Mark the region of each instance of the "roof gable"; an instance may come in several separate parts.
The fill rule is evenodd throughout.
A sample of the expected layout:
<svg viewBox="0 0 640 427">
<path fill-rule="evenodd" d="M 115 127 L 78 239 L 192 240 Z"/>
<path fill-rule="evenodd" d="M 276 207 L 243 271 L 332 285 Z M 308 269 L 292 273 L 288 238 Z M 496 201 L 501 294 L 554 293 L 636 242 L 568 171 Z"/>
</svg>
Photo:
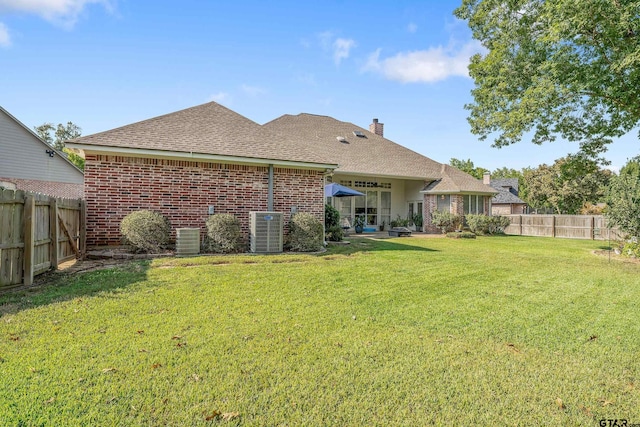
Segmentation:
<svg viewBox="0 0 640 427">
<path fill-rule="evenodd" d="M 422 192 L 429 194 L 465 193 L 484 194 L 495 194 L 497 191 L 484 184 L 479 180 L 468 174 L 452 166 L 445 164 L 441 164 L 440 177 L 439 179 L 429 183 L 423 188 Z"/>
<path fill-rule="evenodd" d="M 43 140 L 32 130 L 11 114 L 0 105 L 0 114 L 4 114 L 9 120 L 17 125 L 18 129 L 22 129 L 27 136 L 27 138 L 19 137 L 20 141 L 23 143 L 32 144 L 36 145 L 39 149 L 52 151 L 54 152 L 53 156 L 59 159 L 55 161 L 56 167 L 68 173 L 78 177 L 77 179 L 83 180 L 83 172 L 74 164 L 68 159 L 66 153 L 58 150 L 48 144 Z"/>
</svg>

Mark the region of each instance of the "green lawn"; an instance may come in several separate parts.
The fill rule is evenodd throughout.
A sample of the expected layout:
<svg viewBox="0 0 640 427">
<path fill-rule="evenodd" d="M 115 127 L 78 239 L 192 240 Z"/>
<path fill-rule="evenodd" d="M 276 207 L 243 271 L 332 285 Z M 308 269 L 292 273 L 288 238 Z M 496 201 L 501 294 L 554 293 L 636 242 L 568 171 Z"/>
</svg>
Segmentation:
<svg viewBox="0 0 640 427">
<path fill-rule="evenodd" d="M 350 247 L 333 247 L 323 255 L 231 256 L 166 259 L 66 277 L 43 289 L 0 296 L 0 425 L 291 425 L 590 425 L 598 425 L 599 419 L 625 419 L 640 424 L 640 264 L 621 262 L 592 254 L 604 243 L 543 238 L 493 237 L 467 240 L 409 238 L 378 241 L 354 238 Z"/>
</svg>

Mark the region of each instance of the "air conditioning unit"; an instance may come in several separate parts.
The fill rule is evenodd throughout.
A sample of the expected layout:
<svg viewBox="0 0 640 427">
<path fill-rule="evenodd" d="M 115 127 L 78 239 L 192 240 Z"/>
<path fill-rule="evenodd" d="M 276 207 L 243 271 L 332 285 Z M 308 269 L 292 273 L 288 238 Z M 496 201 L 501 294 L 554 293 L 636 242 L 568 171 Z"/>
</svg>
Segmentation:
<svg viewBox="0 0 640 427">
<path fill-rule="evenodd" d="M 250 250 L 254 253 L 274 253 L 283 251 L 283 214 L 280 212 L 250 212 Z"/>
</svg>

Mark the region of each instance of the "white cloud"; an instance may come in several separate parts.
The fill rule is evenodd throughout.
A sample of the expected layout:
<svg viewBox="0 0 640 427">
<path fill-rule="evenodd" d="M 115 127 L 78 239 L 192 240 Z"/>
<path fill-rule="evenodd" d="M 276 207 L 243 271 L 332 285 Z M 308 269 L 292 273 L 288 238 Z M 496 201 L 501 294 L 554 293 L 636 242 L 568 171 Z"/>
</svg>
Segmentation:
<svg viewBox="0 0 640 427">
<path fill-rule="evenodd" d="M 318 41 L 322 49 L 326 52 L 331 54 L 336 65 L 339 65 L 343 60 L 348 58 L 352 49 L 357 46 L 356 40 L 337 37 L 333 31 L 325 31 L 317 34 Z"/>
<path fill-rule="evenodd" d="M 380 73 L 388 79 L 408 83 L 414 83 L 418 82 L 431 83 L 447 79 L 452 76 L 459 76 L 468 77 L 468 65 L 471 56 L 483 50 L 480 44 L 474 40 L 466 43 L 456 50 L 451 47 L 433 47 L 426 50 L 399 53 L 394 56 L 382 59 L 380 57 L 381 49 L 377 50 L 369 56 L 367 63 L 363 66 L 363 71 Z"/>
<path fill-rule="evenodd" d="M 71 29 L 77 21 L 79 16 L 87 5 L 92 4 L 100 4 L 109 11 L 113 11 L 112 0 L 0 0 L 0 9 L 17 11 L 29 13 L 37 15 L 55 24 L 63 27 L 67 29 Z"/>
<path fill-rule="evenodd" d="M 1 21 L 0 23 L 0 47 L 7 47 L 11 46 L 11 41 L 8 29 L 7 28 Z"/>
<path fill-rule="evenodd" d="M 208 98 L 207 102 L 209 102 L 214 101 L 219 103 L 223 102 L 228 101 L 230 100 L 230 96 L 228 93 L 224 92 L 219 92 L 214 94 L 213 94 Z"/>
<path fill-rule="evenodd" d="M 350 50 L 356 46 L 356 42 L 352 39 L 348 39 L 338 38 L 333 43 L 333 55 L 334 61 L 338 66 L 342 60 L 348 58 L 350 53 Z"/>
<path fill-rule="evenodd" d="M 267 91 L 264 89 L 260 87 L 247 85 L 248 84 L 242 84 L 241 86 L 241 90 L 246 94 L 253 97 L 265 94 Z"/>
<path fill-rule="evenodd" d="M 416 33 L 418 28 L 417 24 L 416 24 L 412 22 L 408 24 L 407 29 L 408 32 L 414 34 L 412 33 Z"/>
</svg>

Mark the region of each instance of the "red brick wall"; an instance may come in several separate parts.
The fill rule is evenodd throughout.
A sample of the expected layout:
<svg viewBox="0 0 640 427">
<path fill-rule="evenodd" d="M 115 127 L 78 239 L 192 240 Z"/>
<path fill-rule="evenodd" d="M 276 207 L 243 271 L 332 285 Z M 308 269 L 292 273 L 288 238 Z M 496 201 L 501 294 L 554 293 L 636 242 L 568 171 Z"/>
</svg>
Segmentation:
<svg viewBox="0 0 640 427">
<path fill-rule="evenodd" d="M 85 166 L 85 196 L 87 204 L 87 244 L 93 246 L 100 245 L 119 244 L 121 237 L 119 230 L 120 221 L 129 213 L 143 208 L 160 212 L 170 220 L 174 235 L 176 228 L 189 227 L 199 227 L 204 233 L 209 205 L 213 205 L 216 213 L 230 213 L 239 218 L 244 232 L 248 235 L 249 211 L 266 211 L 268 192 L 268 167 L 173 160 L 153 159 L 98 155 L 87 155 Z M 291 206 L 296 206 L 300 212 L 309 212 L 324 220 L 324 196 L 322 171 L 295 169 L 274 168 L 274 211 L 283 212 L 285 225 L 289 222 Z"/>
<path fill-rule="evenodd" d="M 431 213 L 437 210 L 437 196 L 435 195 L 424 194 L 423 213 L 423 227 L 425 232 L 430 233 L 441 233 L 440 229 L 432 224 L 431 219 Z"/>
</svg>

